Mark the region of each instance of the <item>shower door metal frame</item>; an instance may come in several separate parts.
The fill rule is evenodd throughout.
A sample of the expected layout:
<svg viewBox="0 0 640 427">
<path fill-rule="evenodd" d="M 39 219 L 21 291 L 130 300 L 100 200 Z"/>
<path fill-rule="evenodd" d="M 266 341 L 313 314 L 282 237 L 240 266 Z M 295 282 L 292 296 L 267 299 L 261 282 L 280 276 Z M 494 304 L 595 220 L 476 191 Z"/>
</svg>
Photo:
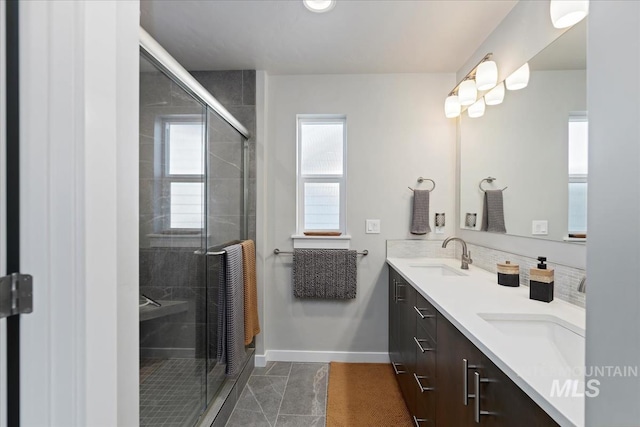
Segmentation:
<svg viewBox="0 0 640 427">
<path fill-rule="evenodd" d="M 140 26 L 140 47 L 146 58 L 150 60 L 170 76 L 173 81 L 182 86 L 184 90 L 209 107 L 215 112 L 224 120 L 237 130 L 245 139 L 249 139 L 251 135 L 247 128 L 243 125 L 211 94 L 178 62 L 154 39 Z"/>
</svg>

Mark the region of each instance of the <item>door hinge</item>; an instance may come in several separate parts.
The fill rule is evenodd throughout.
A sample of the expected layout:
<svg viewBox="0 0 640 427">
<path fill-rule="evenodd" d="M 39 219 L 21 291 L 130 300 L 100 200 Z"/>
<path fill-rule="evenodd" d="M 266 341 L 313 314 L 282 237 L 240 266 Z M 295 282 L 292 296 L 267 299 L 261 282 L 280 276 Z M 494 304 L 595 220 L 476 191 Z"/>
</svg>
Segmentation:
<svg viewBox="0 0 640 427">
<path fill-rule="evenodd" d="M 26 274 L 15 273 L 0 278 L 0 318 L 3 318 L 18 314 L 26 314 L 33 312 L 33 300 L 32 293 L 33 289 L 32 276 Z"/>
</svg>

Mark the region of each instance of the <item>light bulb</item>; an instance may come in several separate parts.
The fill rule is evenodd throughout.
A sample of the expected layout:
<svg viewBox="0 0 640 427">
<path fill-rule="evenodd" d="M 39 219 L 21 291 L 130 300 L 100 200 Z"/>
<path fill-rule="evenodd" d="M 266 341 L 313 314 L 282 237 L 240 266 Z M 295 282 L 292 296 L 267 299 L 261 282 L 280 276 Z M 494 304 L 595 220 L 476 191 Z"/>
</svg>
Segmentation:
<svg viewBox="0 0 640 427">
<path fill-rule="evenodd" d="M 446 98 L 445 103 L 445 116 L 448 118 L 454 118 L 459 116 L 461 112 L 461 106 L 459 102 L 458 96 L 454 95 L 451 95 Z"/>
<path fill-rule="evenodd" d="M 485 105 L 484 98 L 480 98 L 480 99 L 470 106 L 469 107 L 467 111 L 470 118 L 477 118 L 483 116 L 485 111 Z"/>
<path fill-rule="evenodd" d="M 589 12 L 589 0 L 550 0 L 550 15 L 554 27 L 560 29 L 569 27 L 577 23 L 586 17 Z"/>
<path fill-rule="evenodd" d="M 502 81 L 494 88 L 484 95 L 485 104 L 490 106 L 497 105 L 502 103 L 504 99 L 505 91 L 504 83 Z"/>
<path fill-rule="evenodd" d="M 497 64 L 493 61 L 485 61 L 480 64 L 477 68 L 475 77 L 476 85 L 477 89 L 483 91 L 488 90 L 492 88 L 497 84 L 498 76 Z"/>
<path fill-rule="evenodd" d="M 477 92 L 476 85 L 474 80 L 464 80 L 460 85 L 458 91 L 458 95 L 459 101 L 461 105 L 469 105 L 473 104 L 476 100 L 477 96 Z"/>
<path fill-rule="evenodd" d="M 303 0 L 303 3 L 307 9 L 313 12 L 320 13 L 328 12 L 335 7 L 336 0 Z"/>
<path fill-rule="evenodd" d="M 508 76 L 505 83 L 508 90 L 517 90 L 525 88 L 528 84 L 530 75 L 530 72 L 528 63 L 525 64 Z"/>
</svg>

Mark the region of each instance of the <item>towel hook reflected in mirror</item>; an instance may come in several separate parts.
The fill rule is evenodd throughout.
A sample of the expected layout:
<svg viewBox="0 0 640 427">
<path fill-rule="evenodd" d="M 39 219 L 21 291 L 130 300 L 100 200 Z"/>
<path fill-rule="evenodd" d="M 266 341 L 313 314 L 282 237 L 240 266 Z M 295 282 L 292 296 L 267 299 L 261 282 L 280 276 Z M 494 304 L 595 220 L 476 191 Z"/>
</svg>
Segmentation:
<svg viewBox="0 0 640 427">
<path fill-rule="evenodd" d="M 497 178 L 492 177 L 488 177 L 483 179 L 482 179 L 479 184 L 479 189 L 483 192 L 485 192 L 485 190 L 482 186 L 482 183 L 486 181 L 487 182 L 490 184 L 493 183 L 494 180 L 497 180 Z M 507 189 L 509 187 L 505 186 L 501 191 L 503 191 Z"/>
<path fill-rule="evenodd" d="M 428 191 L 430 192 L 434 190 L 436 186 L 436 184 L 434 180 L 426 178 L 420 177 L 416 181 L 420 184 L 424 182 L 425 181 L 430 181 L 433 185 L 433 187 L 429 190 Z M 407 187 L 412 191 L 414 191 L 414 189 L 410 187 Z"/>
</svg>

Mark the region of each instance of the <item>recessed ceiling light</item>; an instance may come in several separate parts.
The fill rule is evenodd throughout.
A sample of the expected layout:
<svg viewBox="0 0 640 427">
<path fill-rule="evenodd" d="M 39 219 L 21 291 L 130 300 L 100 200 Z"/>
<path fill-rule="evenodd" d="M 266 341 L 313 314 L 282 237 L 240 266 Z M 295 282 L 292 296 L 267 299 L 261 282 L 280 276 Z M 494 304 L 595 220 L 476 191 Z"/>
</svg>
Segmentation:
<svg viewBox="0 0 640 427">
<path fill-rule="evenodd" d="M 322 13 L 327 12 L 331 10 L 335 7 L 336 0 L 303 0 L 305 7 L 309 10 L 316 13 Z"/>
</svg>

